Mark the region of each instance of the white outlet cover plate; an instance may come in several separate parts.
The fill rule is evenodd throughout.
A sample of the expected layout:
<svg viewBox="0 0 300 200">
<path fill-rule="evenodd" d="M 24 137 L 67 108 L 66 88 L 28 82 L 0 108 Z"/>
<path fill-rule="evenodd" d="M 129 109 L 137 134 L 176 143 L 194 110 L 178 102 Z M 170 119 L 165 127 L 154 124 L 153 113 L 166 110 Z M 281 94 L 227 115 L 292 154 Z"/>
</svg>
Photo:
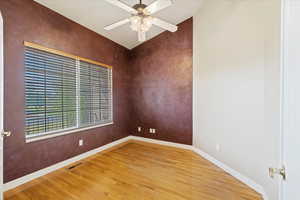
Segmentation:
<svg viewBox="0 0 300 200">
<path fill-rule="evenodd" d="M 216 144 L 216 149 L 219 153 L 220 149 L 220 144 Z"/>
</svg>

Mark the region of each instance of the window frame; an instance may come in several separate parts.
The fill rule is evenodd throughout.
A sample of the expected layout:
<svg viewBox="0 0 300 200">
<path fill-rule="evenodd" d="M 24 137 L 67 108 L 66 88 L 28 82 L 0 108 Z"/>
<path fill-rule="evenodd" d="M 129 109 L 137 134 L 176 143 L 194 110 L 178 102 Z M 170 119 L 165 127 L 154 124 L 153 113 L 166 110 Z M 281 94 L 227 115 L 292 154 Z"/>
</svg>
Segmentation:
<svg viewBox="0 0 300 200">
<path fill-rule="evenodd" d="M 113 70 L 112 66 L 101 63 L 95 61 L 65 53 L 61 51 L 48 48 L 41 46 L 40 45 L 24 41 L 24 46 L 54 54 L 74 59 L 76 63 L 76 126 L 68 128 L 40 133 L 29 135 L 26 134 L 25 129 L 24 130 L 25 139 L 26 143 L 52 138 L 60 136 L 66 135 L 83 131 L 93 129 L 110 125 L 114 125 L 114 119 L 113 96 Z M 80 71 L 80 61 L 82 61 L 99 66 L 100 67 L 107 68 L 109 69 L 111 74 L 110 78 L 111 78 L 110 82 L 111 86 L 111 122 L 106 123 L 102 124 L 97 124 L 84 127 L 80 127 Z M 26 109 L 26 107 L 24 107 L 24 112 Z M 26 126 L 25 124 L 24 129 Z M 25 62 L 24 65 L 25 67 Z"/>
</svg>

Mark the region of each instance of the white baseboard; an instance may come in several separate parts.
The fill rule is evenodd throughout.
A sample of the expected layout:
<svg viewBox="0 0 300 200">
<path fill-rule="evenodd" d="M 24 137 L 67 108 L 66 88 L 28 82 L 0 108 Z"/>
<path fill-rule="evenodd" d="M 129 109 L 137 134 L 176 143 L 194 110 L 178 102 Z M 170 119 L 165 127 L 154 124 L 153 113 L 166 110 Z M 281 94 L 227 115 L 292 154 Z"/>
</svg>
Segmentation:
<svg viewBox="0 0 300 200">
<path fill-rule="evenodd" d="M 113 142 L 100 147 L 95 149 L 79 155 L 64 161 L 58 163 L 48 167 L 32 173 L 4 184 L 3 187 L 3 191 L 6 191 L 17 187 L 25 183 L 45 175 L 59 169 L 78 161 L 91 156 L 95 154 L 110 148 L 117 145 L 128 141 L 131 137 L 129 136 L 124 138 L 123 138 Z"/>
<path fill-rule="evenodd" d="M 264 200 L 268 200 L 268 198 L 262 186 L 258 184 L 254 181 L 247 177 L 241 174 L 237 171 L 228 166 L 221 162 L 216 159 L 208 154 L 195 147 L 193 147 L 193 151 L 207 160 L 211 162 L 217 166 L 222 169 L 229 174 L 245 184 L 256 191 L 262 195 Z"/>
<path fill-rule="evenodd" d="M 256 183 L 256 182 L 245 176 L 233 169 L 221 162 L 214 158 L 208 154 L 193 146 L 175 143 L 162 141 L 160 140 L 151 139 L 140 137 L 132 136 L 128 136 L 132 139 L 147 142 L 163 145 L 175 147 L 179 148 L 188 149 L 193 151 L 202 157 L 211 162 L 228 173 L 232 176 L 239 180 L 262 195 L 264 200 L 268 200 L 268 198 L 262 186 Z"/>
<path fill-rule="evenodd" d="M 146 142 L 162 145 L 168 146 L 175 147 L 183 149 L 187 149 L 192 150 L 193 148 L 193 146 L 189 145 L 182 144 L 170 142 L 162 141 L 163 140 L 152 139 L 136 136 L 129 136 L 130 139 L 133 140 L 141 141 Z"/>
<path fill-rule="evenodd" d="M 126 142 L 130 140 L 134 140 L 152 143 L 162 145 L 185 149 L 193 151 L 204 158 L 216 165 L 234 177 L 247 185 L 259 193 L 263 196 L 264 200 L 268 200 L 267 196 L 262 186 L 261 186 L 252 180 L 243 175 L 221 162 L 214 158 L 208 154 L 198 149 L 194 146 L 176 143 L 163 141 L 154 139 L 150 139 L 136 136 L 128 136 L 98 148 L 82 154 L 48 167 L 35 172 L 17 179 L 7 183 L 3 187 L 3 191 L 6 191 L 12 189 L 25 183 L 45 175 L 49 173 L 64 167 L 80 160 L 88 157 L 105 150 L 122 143 Z"/>
</svg>

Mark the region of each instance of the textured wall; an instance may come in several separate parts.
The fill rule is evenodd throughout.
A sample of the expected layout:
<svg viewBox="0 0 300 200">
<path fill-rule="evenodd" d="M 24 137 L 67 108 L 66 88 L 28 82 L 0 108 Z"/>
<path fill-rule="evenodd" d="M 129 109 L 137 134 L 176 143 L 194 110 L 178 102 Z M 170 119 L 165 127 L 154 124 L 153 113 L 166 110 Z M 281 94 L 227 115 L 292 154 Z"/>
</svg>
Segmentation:
<svg viewBox="0 0 300 200">
<path fill-rule="evenodd" d="M 30 0 L 6 0 L 0 2 L 0 9 L 4 17 L 5 61 L 5 129 L 12 131 L 13 135 L 5 140 L 4 163 L 4 176 L 5 182 L 12 180 L 80 154 L 131 134 L 187 144 L 192 144 L 192 18 L 180 24 L 178 32 L 172 33 L 166 32 L 130 51 L 107 39 Z M 60 50 L 108 64 L 113 65 L 114 103 L 114 125 L 99 128 L 26 144 L 24 132 L 24 49 L 23 41 L 27 41 L 37 43 L 47 47 Z M 146 129 L 151 128 L 157 128 L 157 134 L 151 136 Z M 142 134 L 136 134 L 136 128 L 139 124 L 144 128 Z M 84 147 L 78 147 L 78 139 L 84 139 Z"/>
<path fill-rule="evenodd" d="M 146 42 L 132 50 L 130 62 L 131 78 L 131 90 L 130 94 L 131 104 L 131 133 L 135 135 L 186 144 L 192 144 L 192 81 L 193 27 L 192 17 L 179 25 L 179 29 L 176 33 L 165 32 L 151 40 Z M 149 134 L 149 128 L 156 128 L 157 134 Z M 137 131 L 137 126 L 142 126 L 143 130 L 140 134 Z"/>
<path fill-rule="evenodd" d="M 128 128 L 129 110 L 128 105 L 129 72 L 127 67 L 128 59 L 128 50 L 97 34 L 30 0 L 0 0 L 0 9 L 4 17 L 5 57 L 5 126 L 6 130 L 12 131 L 12 136 L 5 140 L 4 165 L 4 178 L 6 182 L 51 165 L 87 151 L 111 142 L 117 139 L 127 136 L 129 132 Z M 53 48 L 108 64 L 113 65 L 114 103 L 114 125 L 93 129 L 86 131 L 27 144 L 25 142 L 24 127 L 24 53 L 23 41 L 27 41 L 37 43 L 47 47 Z M 80 138 L 84 139 L 84 147 L 78 147 L 78 141 Z"/>
</svg>

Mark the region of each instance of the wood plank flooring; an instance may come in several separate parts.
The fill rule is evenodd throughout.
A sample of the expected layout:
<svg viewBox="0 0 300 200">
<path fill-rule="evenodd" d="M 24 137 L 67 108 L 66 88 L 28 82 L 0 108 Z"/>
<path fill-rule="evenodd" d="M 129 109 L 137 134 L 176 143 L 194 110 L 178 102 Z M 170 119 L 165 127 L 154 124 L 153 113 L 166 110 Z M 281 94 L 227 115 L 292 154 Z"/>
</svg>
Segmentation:
<svg viewBox="0 0 300 200">
<path fill-rule="evenodd" d="M 5 200 L 262 200 L 261 196 L 248 187 L 206 160 L 191 151 L 151 144 L 132 141 L 132 142 L 104 153 L 100 153 L 76 163 L 76 167 L 69 166 L 32 181 L 5 193 Z"/>
</svg>

